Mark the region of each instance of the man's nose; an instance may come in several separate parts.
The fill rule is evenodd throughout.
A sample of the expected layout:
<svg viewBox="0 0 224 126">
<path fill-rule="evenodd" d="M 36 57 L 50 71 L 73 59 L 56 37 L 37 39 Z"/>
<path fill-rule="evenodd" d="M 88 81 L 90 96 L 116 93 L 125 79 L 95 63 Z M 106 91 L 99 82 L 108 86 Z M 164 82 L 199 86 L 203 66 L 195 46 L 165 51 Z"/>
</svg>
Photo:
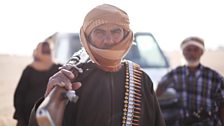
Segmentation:
<svg viewBox="0 0 224 126">
<path fill-rule="evenodd" d="M 113 43 L 113 39 L 112 34 L 107 32 L 105 37 L 105 41 L 108 43 Z"/>
</svg>

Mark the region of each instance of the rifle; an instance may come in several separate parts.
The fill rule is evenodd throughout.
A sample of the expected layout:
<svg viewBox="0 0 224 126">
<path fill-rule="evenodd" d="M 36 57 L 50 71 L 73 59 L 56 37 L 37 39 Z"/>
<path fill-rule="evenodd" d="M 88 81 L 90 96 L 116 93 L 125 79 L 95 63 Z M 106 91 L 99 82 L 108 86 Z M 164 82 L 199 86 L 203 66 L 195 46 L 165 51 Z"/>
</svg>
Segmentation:
<svg viewBox="0 0 224 126">
<path fill-rule="evenodd" d="M 66 106 L 69 100 L 70 101 L 75 103 L 78 99 L 78 96 L 76 95 L 74 90 L 70 91 L 68 91 L 62 87 L 56 86 L 49 94 L 40 105 L 37 109 L 36 114 L 36 116 L 37 122 L 39 126 L 61 126 L 62 124 L 64 112 Z M 81 48 L 79 51 L 74 53 L 72 57 L 68 60 L 68 62 L 63 65 L 60 69 L 65 69 L 71 71 L 75 76 L 76 77 L 83 72 L 82 68 L 79 68 L 79 65 L 86 62 L 89 58 L 89 57 L 84 48 Z"/>
</svg>

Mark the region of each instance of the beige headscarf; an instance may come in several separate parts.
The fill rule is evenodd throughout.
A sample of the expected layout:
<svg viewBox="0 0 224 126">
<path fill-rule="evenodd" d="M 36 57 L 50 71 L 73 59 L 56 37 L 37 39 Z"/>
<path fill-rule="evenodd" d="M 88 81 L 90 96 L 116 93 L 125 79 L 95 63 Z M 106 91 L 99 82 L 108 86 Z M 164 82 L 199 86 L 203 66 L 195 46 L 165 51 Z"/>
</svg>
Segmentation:
<svg viewBox="0 0 224 126">
<path fill-rule="evenodd" d="M 42 42 L 38 44 L 36 48 L 35 48 L 33 52 L 33 56 L 34 60 L 33 61 L 30 65 L 32 67 L 36 69 L 37 70 L 46 70 L 51 69 L 49 68 L 53 65 L 53 61 L 52 56 L 51 54 L 43 54 L 42 51 L 43 42 Z M 50 48 L 50 45 L 49 46 Z"/>
<path fill-rule="evenodd" d="M 99 67 L 106 71 L 116 71 L 120 68 L 121 64 L 121 61 L 131 47 L 133 38 L 133 34 L 129 27 L 129 18 L 127 14 L 122 10 L 114 6 L 106 4 L 104 4 L 96 7 L 89 12 L 86 16 L 84 20 L 83 25 L 80 30 L 80 33 L 81 43 L 89 55 L 92 61 L 96 63 Z M 88 39 L 87 39 L 91 32 L 94 28 L 103 24 L 107 24 L 108 23 L 115 24 L 121 26 L 127 33 L 127 34 L 121 42 L 112 47 L 108 49 L 100 49 L 95 47 L 91 45 Z"/>
</svg>

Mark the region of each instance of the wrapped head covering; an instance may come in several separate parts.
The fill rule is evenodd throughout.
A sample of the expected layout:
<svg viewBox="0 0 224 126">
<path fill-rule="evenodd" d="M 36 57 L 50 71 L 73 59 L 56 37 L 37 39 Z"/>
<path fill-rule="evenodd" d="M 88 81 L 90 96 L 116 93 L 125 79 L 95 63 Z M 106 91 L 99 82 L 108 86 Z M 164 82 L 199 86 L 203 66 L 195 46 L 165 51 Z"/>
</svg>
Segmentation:
<svg viewBox="0 0 224 126">
<path fill-rule="evenodd" d="M 183 40 L 183 42 L 181 44 L 181 48 L 183 51 L 186 47 L 191 46 L 192 46 L 192 45 L 197 47 L 200 48 L 204 53 L 205 48 L 203 39 L 199 38 L 200 37 L 196 37 L 190 36 L 192 37 L 189 37 Z M 193 68 L 197 67 L 200 63 L 200 57 L 196 58 L 198 59 L 192 58 L 193 59 L 189 58 L 191 59 L 185 57 L 186 61 L 187 61 L 187 65 L 192 68 Z"/>
<path fill-rule="evenodd" d="M 182 50 L 190 45 L 193 45 L 198 47 L 204 51 L 205 47 L 203 39 L 202 39 L 198 37 L 189 37 L 185 39 L 184 39 L 182 43 L 181 44 L 181 48 Z"/>
<path fill-rule="evenodd" d="M 33 61 L 30 65 L 37 70 L 47 70 L 52 66 L 53 62 L 52 56 L 51 54 L 51 50 L 50 46 L 48 42 L 40 42 L 34 50 L 33 52 L 33 56 L 34 60 Z"/>
<path fill-rule="evenodd" d="M 129 27 L 129 18 L 126 12 L 114 6 L 106 4 L 104 4 L 98 6 L 94 8 L 87 14 L 85 18 L 82 26 L 80 30 L 80 35 L 81 43 L 89 55 L 92 61 L 94 62 L 104 70 L 109 71 L 117 71 L 118 67 L 120 67 L 121 63 L 121 61 L 131 47 L 133 38 L 133 34 Z M 115 24 L 123 28 L 125 33 L 126 33 L 123 39 L 117 44 L 108 49 L 102 49 L 95 47 L 91 45 L 88 39 L 88 38 L 91 33 L 93 29 L 103 24 Z"/>
</svg>

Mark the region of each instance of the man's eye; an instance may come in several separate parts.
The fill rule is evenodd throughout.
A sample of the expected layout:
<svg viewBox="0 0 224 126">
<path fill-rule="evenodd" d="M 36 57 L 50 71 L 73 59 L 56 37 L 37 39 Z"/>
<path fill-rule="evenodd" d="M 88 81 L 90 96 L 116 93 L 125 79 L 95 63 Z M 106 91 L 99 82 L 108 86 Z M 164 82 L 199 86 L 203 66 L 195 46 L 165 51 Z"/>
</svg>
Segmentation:
<svg viewBox="0 0 224 126">
<path fill-rule="evenodd" d="M 96 34 L 103 34 L 105 32 L 103 30 L 97 29 L 93 32 Z"/>
<path fill-rule="evenodd" d="M 110 32 L 114 33 L 121 33 L 121 29 L 115 29 Z"/>
</svg>

